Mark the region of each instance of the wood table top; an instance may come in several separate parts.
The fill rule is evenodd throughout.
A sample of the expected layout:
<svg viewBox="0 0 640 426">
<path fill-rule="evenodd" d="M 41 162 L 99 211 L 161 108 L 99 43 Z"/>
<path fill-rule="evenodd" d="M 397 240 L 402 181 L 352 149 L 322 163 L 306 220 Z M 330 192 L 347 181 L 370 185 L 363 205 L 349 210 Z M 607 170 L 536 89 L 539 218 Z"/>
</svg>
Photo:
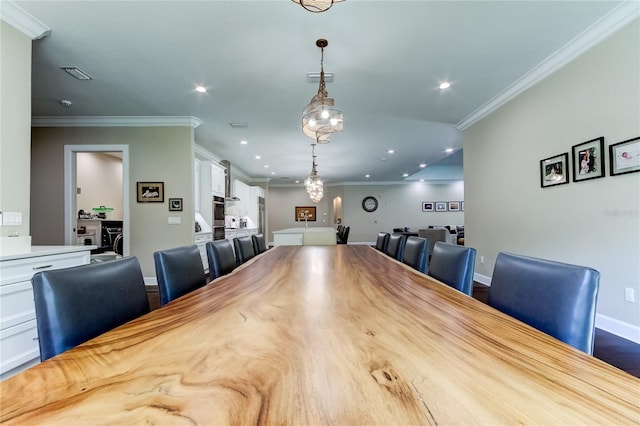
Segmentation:
<svg viewBox="0 0 640 426">
<path fill-rule="evenodd" d="M 640 424 L 640 380 L 546 335 L 393 260 L 369 246 L 333 246 L 280 247 L 266 251 L 232 273 L 150 313 L 0 383 L 0 421 L 7 424 L 191 424 L 212 425 L 245 424 L 340 425 L 531 424 Z"/>
</svg>

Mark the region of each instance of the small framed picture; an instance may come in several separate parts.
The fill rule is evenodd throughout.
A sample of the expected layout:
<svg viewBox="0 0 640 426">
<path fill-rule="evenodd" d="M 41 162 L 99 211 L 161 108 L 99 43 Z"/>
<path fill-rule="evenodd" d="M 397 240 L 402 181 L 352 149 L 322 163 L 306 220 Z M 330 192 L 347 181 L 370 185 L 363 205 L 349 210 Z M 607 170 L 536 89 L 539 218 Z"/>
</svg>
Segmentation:
<svg viewBox="0 0 640 426">
<path fill-rule="evenodd" d="M 461 201 L 461 211 L 464 211 L 464 201 Z"/>
<path fill-rule="evenodd" d="M 568 153 L 565 153 L 544 159 L 540 161 L 540 182 L 542 188 L 569 183 L 568 168 Z"/>
<path fill-rule="evenodd" d="M 299 221 L 303 222 L 308 221 L 316 221 L 316 206 L 295 206 L 295 221 Z"/>
<path fill-rule="evenodd" d="M 183 211 L 183 198 L 169 198 L 169 211 Z"/>
<path fill-rule="evenodd" d="M 422 211 L 425 212 L 433 212 L 435 207 L 434 206 L 434 202 L 428 201 L 426 202 L 422 202 Z"/>
<path fill-rule="evenodd" d="M 638 172 L 640 171 L 640 137 L 620 142 L 609 146 L 610 172 L 611 176 L 629 173 Z"/>
<path fill-rule="evenodd" d="M 148 203 L 155 202 L 164 203 L 164 182 L 137 182 L 137 202 L 142 203 Z"/>
<path fill-rule="evenodd" d="M 574 146 L 572 148 L 573 178 L 574 182 L 598 178 L 605 177 L 604 146 L 604 137 L 600 137 Z"/>
<path fill-rule="evenodd" d="M 456 201 L 449 201 L 448 204 L 448 210 L 453 212 L 457 212 L 460 211 L 460 202 Z"/>
<path fill-rule="evenodd" d="M 447 203 L 445 202 L 435 202 L 435 211 L 438 212 L 446 212 L 447 210 Z"/>
</svg>

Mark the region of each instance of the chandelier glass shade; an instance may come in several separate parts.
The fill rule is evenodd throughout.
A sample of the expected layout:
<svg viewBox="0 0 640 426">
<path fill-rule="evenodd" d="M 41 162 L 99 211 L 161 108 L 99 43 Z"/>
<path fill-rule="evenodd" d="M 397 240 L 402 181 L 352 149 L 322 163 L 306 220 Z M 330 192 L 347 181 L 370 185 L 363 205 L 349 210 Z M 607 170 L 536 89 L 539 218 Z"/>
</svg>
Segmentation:
<svg viewBox="0 0 640 426">
<path fill-rule="evenodd" d="M 329 136 L 333 133 L 342 132 L 343 128 L 343 113 L 334 106 L 334 99 L 329 97 L 326 88 L 323 66 L 323 53 L 324 49 L 328 44 L 327 40 L 322 39 L 316 40 L 316 45 L 321 48 L 321 67 L 319 88 L 317 94 L 313 96 L 309 104 L 305 106 L 302 112 L 302 130 L 305 135 L 320 144 L 329 143 Z"/>
<path fill-rule="evenodd" d="M 331 8 L 334 3 L 337 3 L 345 0 L 291 0 L 294 2 L 301 5 L 305 9 L 311 12 L 317 13 L 324 12 Z"/>
<path fill-rule="evenodd" d="M 323 183 L 322 179 L 318 176 L 315 159 L 316 158 L 314 148 L 315 150 L 315 144 L 312 144 L 313 156 L 313 160 L 311 174 L 305 179 L 304 183 L 308 193 L 312 202 L 317 203 L 322 199 L 323 195 Z"/>
</svg>

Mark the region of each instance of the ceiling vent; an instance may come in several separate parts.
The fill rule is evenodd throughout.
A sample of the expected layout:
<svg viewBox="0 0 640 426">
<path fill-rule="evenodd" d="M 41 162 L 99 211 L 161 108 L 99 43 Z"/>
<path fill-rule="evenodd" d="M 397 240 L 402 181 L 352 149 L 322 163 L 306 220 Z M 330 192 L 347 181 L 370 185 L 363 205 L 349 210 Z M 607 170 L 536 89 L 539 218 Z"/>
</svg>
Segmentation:
<svg viewBox="0 0 640 426">
<path fill-rule="evenodd" d="M 318 72 L 311 72 L 307 73 L 307 81 L 311 83 L 319 83 L 320 79 L 320 73 Z M 326 72 L 324 74 L 324 78 L 325 82 L 333 82 L 334 80 L 334 73 Z"/>
<path fill-rule="evenodd" d="M 59 68 L 66 72 L 75 78 L 81 80 L 93 80 L 93 77 L 81 70 L 77 67 L 73 66 L 60 66 Z"/>
<path fill-rule="evenodd" d="M 232 128 L 247 128 L 249 127 L 248 123 L 229 123 Z"/>
</svg>

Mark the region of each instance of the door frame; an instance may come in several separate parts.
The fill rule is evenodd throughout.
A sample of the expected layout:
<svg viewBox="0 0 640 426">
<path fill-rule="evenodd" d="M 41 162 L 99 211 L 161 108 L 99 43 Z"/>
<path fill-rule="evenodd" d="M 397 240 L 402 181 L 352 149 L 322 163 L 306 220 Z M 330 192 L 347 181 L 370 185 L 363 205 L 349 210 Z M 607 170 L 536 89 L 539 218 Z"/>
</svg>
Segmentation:
<svg viewBox="0 0 640 426">
<path fill-rule="evenodd" d="M 122 152 L 122 185 L 123 207 L 123 256 L 128 256 L 130 251 L 130 226 L 129 167 L 129 146 L 124 144 L 112 144 L 98 145 L 64 145 L 64 225 L 65 245 L 76 245 L 76 237 L 77 210 L 76 201 L 77 173 L 76 152 Z"/>
</svg>

